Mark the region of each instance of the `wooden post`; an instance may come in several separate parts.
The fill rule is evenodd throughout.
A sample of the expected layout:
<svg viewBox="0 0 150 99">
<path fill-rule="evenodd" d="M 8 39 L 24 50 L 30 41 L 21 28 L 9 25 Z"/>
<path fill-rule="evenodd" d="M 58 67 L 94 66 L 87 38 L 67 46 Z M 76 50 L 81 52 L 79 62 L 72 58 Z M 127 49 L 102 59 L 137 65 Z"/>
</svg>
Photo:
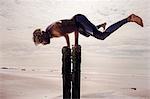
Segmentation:
<svg viewBox="0 0 150 99">
<path fill-rule="evenodd" d="M 81 68 L 80 70 L 81 58 L 81 46 L 80 45 L 76 47 L 73 47 L 72 50 L 72 60 L 73 64 L 72 77 L 72 99 L 80 99 L 80 72 Z"/>
<path fill-rule="evenodd" d="M 62 55 L 63 53 L 62 58 L 62 67 L 63 81 L 63 99 L 71 99 L 71 49 L 67 47 L 63 47 L 62 50 Z"/>
</svg>

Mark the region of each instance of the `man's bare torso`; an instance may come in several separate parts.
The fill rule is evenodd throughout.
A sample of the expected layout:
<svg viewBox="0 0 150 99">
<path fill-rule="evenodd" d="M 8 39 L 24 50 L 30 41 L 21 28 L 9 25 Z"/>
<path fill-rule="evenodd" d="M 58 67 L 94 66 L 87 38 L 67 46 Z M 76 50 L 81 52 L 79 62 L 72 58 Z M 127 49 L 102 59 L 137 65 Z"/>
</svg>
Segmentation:
<svg viewBox="0 0 150 99">
<path fill-rule="evenodd" d="M 46 30 L 47 31 L 50 33 L 51 33 L 52 37 L 56 37 L 65 36 L 65 35 L 73 32 L 77 30 L 77 29 L 76 25 L 74 21 L 70 19 L 71 20 L 61 20 L 50 25 Z"/>
</svg>

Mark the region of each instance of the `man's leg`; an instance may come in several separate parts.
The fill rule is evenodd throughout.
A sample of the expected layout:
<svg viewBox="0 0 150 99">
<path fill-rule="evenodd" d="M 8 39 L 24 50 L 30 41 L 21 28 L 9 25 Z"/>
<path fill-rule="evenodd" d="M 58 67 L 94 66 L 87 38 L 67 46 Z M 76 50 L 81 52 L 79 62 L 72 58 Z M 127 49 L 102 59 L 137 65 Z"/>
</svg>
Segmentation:
<svg viewBox="0 0 150 99">
<path fill-rule="evenodd" d="M 134 22 L 143 27 L 143 23 L 141 18 L 133 14 L 129 16 L 129 17 L 122 20 L 110 26 L 103 32 L 101 32 L 96 29 L 93 30 L 93 35 L 91 35 L 98 39 L 104 40 L 106 38 L 112 33 L 118 29 L 123 25 L 129 22 Z"/>
<path fill-rule="evenodd" d="M 87 37 L 90 37 L 88 36 L 93 35 L 93 28 L 97 29 L 95 25 L 90 22 L 86 17 L 87 16 L 85 16 L 81 14 L 78 14 L 74 16 L 73 19 L 75 19 L 76 25 L 77 23 L 78 30 L 80 33 L 81 34 Z"/>
<path fill-rule="evenodd" d="M 87 37 L 91 36 L 89 35 L 91 34 L 87 33 L 85 29 L 83 28 L 85 27 L 80 26 L 79 30 L 78 28 L 79 33 Z M 97 30 L 98 29 L 102 27 L 105 31 L 106 23 L 106 22 L 99 25 L 96 26 Z M 81 29 L 81 27 L 82 27 L 82 28 Z"/>
</svg>

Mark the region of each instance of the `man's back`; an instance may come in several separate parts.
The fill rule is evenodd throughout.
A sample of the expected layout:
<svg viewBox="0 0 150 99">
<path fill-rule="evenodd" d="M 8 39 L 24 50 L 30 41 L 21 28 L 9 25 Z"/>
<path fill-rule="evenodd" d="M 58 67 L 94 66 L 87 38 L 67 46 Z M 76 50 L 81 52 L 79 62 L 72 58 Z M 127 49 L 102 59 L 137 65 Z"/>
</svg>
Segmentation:
<svg viewBox="0 0 150 99">
<path fill-rule="evenodd" d="M 72 20 L 61 20 L 59 21 L 54 23 L 47 27 L 46 31 L 50 33 L 52 33 L 50 34 L 54 37 L 58 37 L 63 36 L 69 33 L 74 32 L 77 28 L 74 21 Z"/>
</svg>

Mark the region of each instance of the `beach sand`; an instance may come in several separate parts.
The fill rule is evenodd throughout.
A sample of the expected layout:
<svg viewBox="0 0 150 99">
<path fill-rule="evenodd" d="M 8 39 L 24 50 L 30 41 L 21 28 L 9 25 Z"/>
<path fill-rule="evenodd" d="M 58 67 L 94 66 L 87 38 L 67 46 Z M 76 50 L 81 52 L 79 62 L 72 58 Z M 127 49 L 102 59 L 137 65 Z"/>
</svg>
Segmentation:
<svg viewBox="0 0 150 99">
<path fill-rule="evenodd" d="M 72 18 L 76 14 L 80 13 L 85 15 L 92 23 L 97 25 L 107 21 L 107 27 L 133 13 L 134 13 L 143 18 L 144 24 L 144 29 L 133 23 L 129 23 L 123 26 L 105 40 L 103 41 L 91 37 L 87 38 L 81 35 L 79 38 L 79 43 L 82 47 L 81 77 L 81 99 L 150 99 L 150 29 L 150 13 L 150 0 L 0 0 L 0 36 L 1 34 L 0 41 L 0 99 L 62 99 L 62 77 L 61 73 L 62 59 L 61 48 L 67 44 L 64 38 L 51 39 L 51 44 L 46 46 L 38 45 L 40 46 L 35 46 L 32 40 L 33 32 L 35 29 L 40 28 L 43 30 L 52 23 L 58 20 Z M 73 32 L 70 36 L 71 44 L 72 46 L 74 43 L 74 36 Z"/>
<path fill-rule="evenodd" d="M 52 70 L 43 70 L 37 69 L 39 70 L 21 69 L 11 69 L 7 68 L 9 69 L 1 69 L 0 72 L 0 98 L 3 99 L 62 99 L 62 82 L 61 73 L 60 71 Z M 134 77 L 130 75 L 123 75 L 107 74 L 87 73 L 82 73 L 81 82 L 81 99 L 150 99 L 150 87 L 148 82 L 150 81 L 150 77 L 146 77 L 143 75 L 134 75 Z"/>
</svg>

